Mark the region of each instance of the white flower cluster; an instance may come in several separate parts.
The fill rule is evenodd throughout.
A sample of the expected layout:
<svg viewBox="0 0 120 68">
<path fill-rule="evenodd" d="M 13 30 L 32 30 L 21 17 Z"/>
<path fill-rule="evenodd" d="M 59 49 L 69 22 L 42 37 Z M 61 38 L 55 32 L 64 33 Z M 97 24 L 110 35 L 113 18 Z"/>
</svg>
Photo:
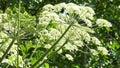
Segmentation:
<svg viewBox="0 0 120 68">
<path fill-rule="evenodd" d="M 92 22 L 88 19 L 84 19 L 84 20 L 88 27 L 92 27 Z"/>
<path fill-rule="evenodd" d="M 112 27 L 112 24 L 106 20 L 104 19 L 97 19 L 96 24 L 100 27 Z"/>
<path fill-rule="evenodd" d="M 0 31 L 0 39 L 3 39 L 8 37 L 7 34 L 6 34 L 2 31 Z"/>
<path fill-rule="evenodd" d="M 48 49 L 49 48 L 52 46 L 50 45 L 54 43 L 53 42 L 59 38 L 69 25 L 70 23 L 69 24 L 70 16 L 71 18 L 73 14 L 79 15 L 78 16 L 78 17 L 74 19 L 76 19 L 75 24 L 72 28 L 71 27 L 65 36 L 64 35 L 64 40 L 68 38 L 69 38 L 70 42 L 69 42 L 63 47 L 66 49 L 70 51 L 75 51 L 73 50 L 77 51 L 78 50 L 78 46 L 79 47 L 85 46 L 83 44 L 83 40 L 88 41 L 86 42 L 90 42 L 91 36 L 90 37 L 89 33 L 94 33 L 94 31 L 90 28 L 89 27 L 92 27 L 92 23 L 91 20 L 92 20 L 95 13 L 92 8 L 85 6 L 80 6 L 73 3 L 67 3 L 69 4 L 64 3 L 60 3 L 60 4 L 53 5 L 49 4 L 43 7 L 43 11 L 40 16 L 39 19 L 39 21 L 38 28 L 41 29 L 40 33 L 41 41 L 45 42 L 45 45 L 43 42 L 44 47 Z M 86 23 L 88 27 L 85 26 L 81 26 L 78 22 L 81 20 L 82 20 Z M 57 44 L 59 45 L 58 47 L 62 45 L 63 44 Z M 98 45 L 99 43 L 99 42 L 97 43 Z M 96 41 L 98 40 L 94 40 Z M 95 43 L 97 42 L 93 42 Z"/>
<path fill-rule="evenodd" d="M 78 49 L 76 45 L 72 45 L 70 42 L 68 43 L 64 46 L 65 48 L 66 49 L 70 51 L 75 51 L 73 50 L 77 51 Z"/>
<path fill-rule="evenodd" d="M 91 37 L 93 43 L 98 44 L 96 45 L 101 45 L 101 42 L 95 37 Z"/>
<path fill-rule="evenodd" d="M 90 49 L 90 51 L 93 55 L 97 56 L 95 55 L 98 55 L 98 52 L 94 49 Z"/>
<path fill-rule="evenodd" d="M 0 25 L 2 23 L 2 19 L 5 18 L 7 18 L 7 14 L 3 13 L 5 14 L 0 14 Z"/>
<path fill-rule="evenodd" d="M 97 45 L 101 45 L 100 41 L 95 37 L 91 37 L 91 34 L 96 32 L 90 27 L 92 27 L 92 23 L 93 17 L 95 14 L 94 10 L 90 7 L 86 6 L 80 6 L 73 3 L 67 3 L 69 4 L 64 3 L 60 3 L 60 4 L 53 5 L 49 4 L 44 6 L 43 8 L 43 12 L 41 14 L 39 18 L 39 22 L 38 27 L 40 29 L 40 33 L 39 33 L 41 41 L 41 44 L 42 42 L 44 48 L 49 49 L 51 47 L 52 47 L 53 42 L 55 42 L 63 33 L 70 24 L 70 19 L 74 19 L 75 21 L 74 20 L 74 25 L 70 28 L 63 38 L 64 39 L 60 39 L 63 41 L 60 41 L 57 45 L 55 50 L 59 49 L 60 46 L 64 43 L 66 39 L 69 39 L 69 41 L 65 44 L 64 49 L 69 50 L 70 52 L 74 51 L 78 51 L 79 50 L 78 47 L 80 47 L 84 46 L 84 40 L 88 45 L 91 42 Z M 67 54 L 66 53 L 66 57 L 70 60 L 73 60 L 73 57 L 71 55 Z M 96 55 L 99 53 L 95 50 L 93 49 L 89 50 L 94 54 L 92 55 Z M 100 24 L 101 23 L 99 23 L 101 19 L 98 19 L 96 24 Z M 106 22 L 108 23 L 106 20 L 105 22 L 102 18 L 102 22 L 105 23 L 104 26 L 105 26 Z M 60 49 L 59 54 L 64 51 L 61 49 Z M 76 16 L 74 15 L 79 15 L 75 18 L 70 18 L 72 17 Z M 102 27 L 100 25 L 98 26 Z M 104 52 L 103 54 L 105 54 Z"/>
<path fill-rule="evenodd" d="M 45 29 L 46 30 L 41 30 L 40 33 L 39 32 L 41 39 L 40 37 L 41 42 L 47 42 L 44 44 L 48 44 L 58 39 L 61 35 L 60 31 L 56 30 L 58 29 L 50 28 L 49 30 Z"/>
<path fill-rule="evenodd" d="M 11 39 L 8 39 L 8 35 L 2 31 L 0 31 L 0 48 L 1 46 L 0 50 L 3 51 L 5 51 L 11 41 Z"/>
<path fill-rule="evenodd" d="M 12 55 L 7 58 L 9 59 L 5 59 L 1 62 L 3 63 L 7 63 L 12 66 L 16 66 L 17 65 L 16 61 L 17 63 L 17 55 L 12 54 Z M 19 59 L 19 67 L 22 67 L 23 68 L 24 61 L 23 63 L 22 59 L 23 61 L 22 56 L 19 55 L 18 57 L 19 57 L 18 61 Z"/>
<path fill-rule="evenodd" d="M 11 34 L 14 33 L 15 29 L 12 25 L 11 23 L 4 23 L 3 26 L 4 31 L 9 37 L 13 37 L 12 36 Z"/>
<path fill-rule="evenodd" d="M 44 0 L 33 0 L 37 3 L 39 3 L 43 1 Z"/>
<path fill-rule="evenodd" d="M 49 4 L 47 4 L 47 5 L 43 7 L 43 11 L 53 11 L 54 7 L 53 5 Z"/>
<path fill-rule="evenodd" d="M 87 26 L 91 27 L 92 25 L 91 19 L 92 21 L 93 19 L 93 17 L 95 14 L 94 10 L 92 8 L 85 6 L 80 6 L 73 3 L 67 3 L 69 4 L 63 3 L 59 3 L 61 4 L 58 4 L 54 6 L 50 4 L 47 5 L 43 7 L 43 10 L 46 11 L 52 12 L 59 13 L 59 15 L 61 15 L 66 18 L 63 19 L 68 18 L 69 18 L 69 16 L 73 15 L 75 13 L 77 16 L 78 14 L 78 19 L 81 20 L 83 20 L 86 24 Z M 62 12 L 61 13 L 61 11 L 62 11 Z"/>
<path fill-rule="evenodd" d="M 47 49 L 51 48 L 51 45 L 50 44 L 47 44 L 43 47 Z"/>
<path fill-rule="evenodd" d="M 65 55 L 68 60 L 73 61 L 74 58 L 69 54 L 65 54 Z"/>
<path fill-rule="evenodd" d="M 90 51 L 93 55 L 97 56 L 99 53 L 103 55 L 108 55 L 108 51 L 105 47 L 99 46 L 98 45 L 97 50 L 93 49 L 90 49 Z"/>
<path fill-rule="evenodd" d="M 103 55 L 108 55 L 108 50 L 104 47 L 97 47 L 97 49 L 101 52 L 102 52 Z"/>
<path fill-rule="evenodd" d="M 2 42 L 3 44 L 0 43 L 0 47 L 1 47 L 0 50 L 0 57 L 2 57 L 4 53 L 2 52 L 5 52 L 12 40 L 12 39 L 8 37 L 8 35 L 1 31 L 0 34 L 0 39 L 1 41 L 0 42 Z M 10 53 L 9 58 L 5 58 L 2 62 L 3 63 L 7 63 L 13 66 L 14 65 L 15 65 L 17 58 L 17 45 L 13 44 L 9 52 L 8 51 L 9 55 Z M 23 65 L 23 60 L 21 56 L 19 54 L 19 64 L 20 62 L 19 66 L 22 67 Z M 13 57 L 14 57 L 14 58 L 13 59 Z"/>
<path fill-rule="evenodd" d="M 64 21 L 60 19 L 58 15 L 56 13 L 47 11 L 43 11 L 43 13 L 42 13 L 40 18 L 39 19 L 39 28 L 42 29 L 49 28 L 47 27 L 52 25 L 54 27 L 58 24 L 62 22 L 64 22 Z"/>
</svg>

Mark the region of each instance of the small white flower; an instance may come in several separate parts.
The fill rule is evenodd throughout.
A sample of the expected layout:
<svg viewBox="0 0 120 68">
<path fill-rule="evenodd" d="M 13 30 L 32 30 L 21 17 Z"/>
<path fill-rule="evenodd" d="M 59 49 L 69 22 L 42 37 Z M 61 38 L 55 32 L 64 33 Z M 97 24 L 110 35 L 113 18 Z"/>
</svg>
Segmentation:
<svg viewBox="0 0 120 68">
<path fill-rule="evenodd" d="M 8 37 L 7 34 L 2 31 L 0 33 L 0 37 L 3 38 L 7 38 Z"/>
<path fill-rule="evenodd" d="M 120 5 L 118 7 L 120 10 Z"/>
<path fill-rule="evenodd" d="M 69 7 L 64 3 L 60 3 L 54 6 L 54 10 L 52 11 L 59 12 L 60 12 L 62 8 L 64 8 Z"/>
<path fill-rule="evenodd" d="M 90 20 L 86 19 L 84 20 L 88 27 L 92 27 L 92 22 Z"/>
<path fill-rule="evenodd" d="M 89 42 L 91 37 L 90 36 L 87 32 L 83 31 L 81 33 L 82 37 L 83 35 L 83 40 L 86 40 L 84 41 Z"/>
<path fill-rule="evenodd" d="M 112 24 L 106 20 L 104 19 L 97 19 L 96 24 L 100 27 L 112 27 Z"/>
<path fill-rule="evenodd" d="M 3 52 L 0 51 L 0 59 L 3 55 Z"/>
<path fill-rule="evenodd" d="M 13 44 L 10 50 L 10 52 L 17 55 L 17 45 Z"/>
<path fill-rule="evenodd" d="M 45 11 L 52 11 L 54 8 L 54 6 L 50 4 L 48 4 L 44 6 L 43 9 Z"/>
<path fill-rule="evenodd" d="M 73 3 L 68 3 L 67 6 L 79 6 Z"/>
<path fill-rule="evenodd" d="M 46 55 L 43 60 L 47 60 L 47 59 Z"/>
<path fill-rule="evenodd" d="M 85 6 L 81 6 L 79 7 L 80 9 L 80 14 L 79 12 L 80 19 L 85 20 L 83 19 L 87 19 L 86 18 L 87 9 L 86 11 Z"/>
<path fill-rule="evenodd" d="M 23 57 L 19 55 L 19 67 L 22 67 L 23 68 L 24 63 L 22 58 Z"/>
<path fill-rule="evenodd" d="M 5 12 L 4 14 L 0 14 L 0 19 L 5 18 L 6 19 L 7 18 L 7 14 Z"/>
<path fill-rule="evenodd" d="M 50 34 L 52 39 L 59 39 L 57 38 L 61 36 L 61 35 L 60 31 L 56 30 L 58 29 L 51 28 L 49 31 Z"/>
<path fill-rule="evenodd" d="M 60 54 L 63 52 L 61 48 L 57 53 Z"/>
<path fill-rule="evenodd" d="M 61 49 L 56 53 L 61 54 L 62 53 L 62 49 Z M 55 50 L 58 50 L 60 47 L 58 45 Z"/>
<path fill-rule="evenodd" d="M 51 48 L 51 45 L 50 44 L 47 44 L 43 47 L 47 49 Z"/>
<path fill-rule="evenodd" d="M 69 17 L 70 19 L 69 15 L 65 14 L 68 12 L 63 12 L 65 13 L 59 13 L 59 17 L 61 20 L 68 21 Z"/>
<path fill-rule="evenodd" d="M 88 32 L 89 33 L 95 33 L 95 31 L 90 28 L 84 26 L 80 26 L 80 30 Z M 80 32 L 81 32 L 82 31 L 80 31 Z"/>
<path fill-rule="evenodd" d="M 89 13 L 87 13 L 86 12 L 85 17 L 91 20 L 93 20 L 93 14 Z"/>
<path fill-rule="evenodd" d="M 57 28 L 62 34 L 65 30 L 69 25 L 70 24 L 68 24 L 62 24 L 58 25 L 58 28 Z"/>
<path fill-rule="evenodd" d="M 101 42 L 95 37 L 91 37 L 92 40 L 91 40 L 94 44 L 101 45 Z"/>
<path fill-rule="evenodd" d="M 77 52 L 78 49 L 76 45 L 72 45 L 69 41 L 67 44 L 66 43 L 64 47 L 66 47 L 64 48 L 70 51 L 72 51 L 76 50 Z"/>
<path fill-rule="evenodd" d="M 80 6 L 80 12 L 81 10 L 80 16 L 82 20 L 87 19 L 93 20 L 93 17 L 95 13 L 92 8 L 84 6 Z"/>
<path fill-rule="evenodd" d="M 66 58 L 69 60 L 73 61 L 73 57 L 69 54 L 65 54 Z"/>
<path fill-rule="evenodd" d="M 8 47 L 8 46 L 12 40 L 13 39 L 8 39 L 4 44 L 1 49 L 3 49 L 5 51 Z"/>
<path fill-rule="evenodd" d="M 97 47 L 97 49 L 101 52 L 102 52 L 103 55 L 108 55 L 108 50 L 104 47 Z"/>
<path fill-rule="evenodd" d="M 2 63 L 7 63 L 11 65 L 12 64 L 9 59 L 3 59 Z"/>
<path fill-rule="evenodd" d="M 73 40 L 74 45 L 76 45 L 80 47 L 84 46 L 82 41 L 78 40 L 74 41 Z"/>
<path fill-rule="evenodd" d="M 112 43 L 114 42 L 110 41 L 110 45 L 114 44 Z"/>
<path fill-rule="evenodd" d="M 48 30 L 45 29 L 41 31 L 40 32 L 41 36 L 43 34 L 48 34 Z"/>
<path fill-rule="evenodd" d="M 90 7 L 85 7 L 87 11 L 93 15 L 95 14 L 94 10 Z"/>
<path fill-rule="evenodd" d="M 59 15 L 55 13 L 51 12 L 44 12 L 42 15 L 42 17 L 46 17 L 47 19 L 51 21 L 51 20 L 55 20 L 59 19 Z M 41 17 L 40 16 L 40 18 L 41 18 Z"/>
<path fill-rule="evenodd" d="M 38 22 L 44 24 L 45 23 L 48 25 L 50 21 L 51 19 L 46 16 L 39 18 L 40 21 Z M 47 23 L 48 23 L 48 24 L 47 24 Z"/>
<path fill-rule="evenodd" d="M 113 2 L 113 0 L 109 0 L 112 2 Z"/>
<path fill-rule="evenodd" d="M 94 49 L 90 49 L 90 52 L 94 55 L 98 55 L 98 52 Z"/>
<path fill-rule="evenodd" d="M 80 12 L 79 6 L 75 5 L 77 6 L 68 6 L 66 9 L 70 15 L 71 14 L 74 13 L 79 14 Z"/>
<path fill-rule="evenodd" d="M 44 0 L 39 0 L 41 2 Z"/>
<path fill-rule="evenodd" d="M 4 32 L 10 37 L 11 37 L 11 33 L 12 33 L 16 32 L 14 31 L 15 29 L 12 25 L 11 23 L 4 23 L 3 26 Z"/>
</svg>

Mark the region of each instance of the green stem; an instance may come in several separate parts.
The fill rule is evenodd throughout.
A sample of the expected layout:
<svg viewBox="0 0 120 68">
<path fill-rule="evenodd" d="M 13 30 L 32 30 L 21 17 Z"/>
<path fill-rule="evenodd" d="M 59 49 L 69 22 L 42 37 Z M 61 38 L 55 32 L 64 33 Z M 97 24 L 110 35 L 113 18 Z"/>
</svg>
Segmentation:
<svg viewBox="0 0 120 68">
<path fill-rule="evenodd" d="M 63 46 L 64 48 L 64 46 L 68 41 L 67 39 L 58 50 L 57 48 L 57 50 L 53 53 L 57 53 Z M 40 63 L 42 64 L 39 64 L 37 68 L 38 68 L 44 63 Z M 45 62 L 44 60 L 43 62 Z"/>
<path fill-rule="evenodd" d="M 20 39 L 19 41 L 20 37 L 19 38 L 20 30 L 20 14 L 21 2 L 20 4 L 21 0 L 19 0 L 19 2 L 18 7 L 19 5 L 18 10 L 19 8 L 18 14 L 18 18 L 17 29 L 18 29 L 17 34 L 17 40 L 18 44 L 17 49 L 17 68 L 19 68 L 19 45 Z"/>
<path fill-rule="evenodd" d="M 44 60 L 42 63 L 37 66 L 37 68 L 38 68 L 44 64 L 47 60 Z"/>
<path fill-rule="evenodd" d="M 31 55 L 30 54 L 30 58 L 31 60 L 33 56 L 37 50 L 38 46 L 38 44 L 37 44 L 35 49 L 33 51 Z"/>
<path fill-rule="evenodd" d="M 52 46 L 49 50 L 47 50 L 35 63 L 29 68 L 34 68 L 46 55 L 57 45 L 55 44 L 59 44 L 58 43 L 64 36 L 70 28 L 74 23 L 74 22 L 73 20 L 64 32 L 59 38 Z"/>
<path fill-rule="evenodd" d="M 15 38 L 13 38 L 6 51 L 0 60 L 0 64 L 1 63 L 8 53 L 12 46 L 15 40 Z"/>
<path fill-rule="evenodd" d="M 63 48 L 68 41 L 67 39 L 60 48 L 55 51 L 56 54 L 61 48 Z"/>
</svg>

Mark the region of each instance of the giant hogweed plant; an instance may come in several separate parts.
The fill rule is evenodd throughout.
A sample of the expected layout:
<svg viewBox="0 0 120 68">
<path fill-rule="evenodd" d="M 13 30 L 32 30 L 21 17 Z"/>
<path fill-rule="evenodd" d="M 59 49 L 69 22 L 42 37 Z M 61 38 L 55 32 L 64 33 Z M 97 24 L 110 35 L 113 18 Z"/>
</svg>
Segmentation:
<svg viewBox="0 0 120 68">
<path fill-rule="evenodd" d="M 16 12 L 13 13 L 11 9 L 8 8 L 6 11 L 6 14 L 0 14 L 0 40 L 0 66 L 3 67 L 15 67 L 28 68 L 52 66 L 63 67 L 68 67 L 72 64 L 69 65 L 69 63 L 72 63 L 76 61 L 76 58 L 82 54 L 80 53 L 90 54 L 99 58 L 99 54 L 105 56 L 109 55 L 108 50 L 104 47 L 103 47 L 101 43 L 97 37 L 95 37 L 95 29 L 104 27 L 108 27 L 108 28 L 112 26 L 111 23 L 104 19 L 98 19 L 94 18 L 95 13 L 93 9 L 91 7 L 85 6 L 80 6 L 73 3 L 61 3 L 59 4 L 53 5 L 49 4 L 45 5 L 42 9 L 42 12 L 39 13 L 41 14 L 36 16 L 31 16 L 25 12 L 22 11 L 22 14 L 16 7 Z M 19 23 L 19 28 L 16 27 L 18 21 Z M 85 53 L 84 47 L 88 49 Z M 18 38 L 12 41 L 12 39 L 16 38 L 16 37 Z M 19 29 L 19 34 L 16 33 L 18 33 L 18 28 Z M 7 51 L 8 47 L 10 49 Z M 17 48 L 18 46 L 19 44 L 19 48 Z M 77 65 L 80 66 L 80 64 Z M 19 15 L 20 17 L 17 16 Z"/>
</svg>

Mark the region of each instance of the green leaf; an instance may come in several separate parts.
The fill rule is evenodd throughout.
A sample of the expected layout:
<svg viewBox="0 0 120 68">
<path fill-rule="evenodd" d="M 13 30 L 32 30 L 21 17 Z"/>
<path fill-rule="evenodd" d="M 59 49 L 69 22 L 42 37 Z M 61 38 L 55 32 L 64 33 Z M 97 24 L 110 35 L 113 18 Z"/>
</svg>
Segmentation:
<svg viewBox="0 0 120 68">
<path fill-rule="evenodd" d="M 26 54 L 24 53 L 28 53 L 27 52 L 26 48 L 22 45 L 20 46 L 20 50 L 21 50 L 23 55 L 25 56 Z"/>
<path fill-rule="evenodd" d="M 49 64 L 47 63 L 45 63 L 45 68 L 49 68 Z"/>
<path fill-rule="evenodd" d="M 120 49 L 119 43 L 117 41 L 113 41 L 112 48 L 118 49 L 119 47 Z"/>
</svg>

